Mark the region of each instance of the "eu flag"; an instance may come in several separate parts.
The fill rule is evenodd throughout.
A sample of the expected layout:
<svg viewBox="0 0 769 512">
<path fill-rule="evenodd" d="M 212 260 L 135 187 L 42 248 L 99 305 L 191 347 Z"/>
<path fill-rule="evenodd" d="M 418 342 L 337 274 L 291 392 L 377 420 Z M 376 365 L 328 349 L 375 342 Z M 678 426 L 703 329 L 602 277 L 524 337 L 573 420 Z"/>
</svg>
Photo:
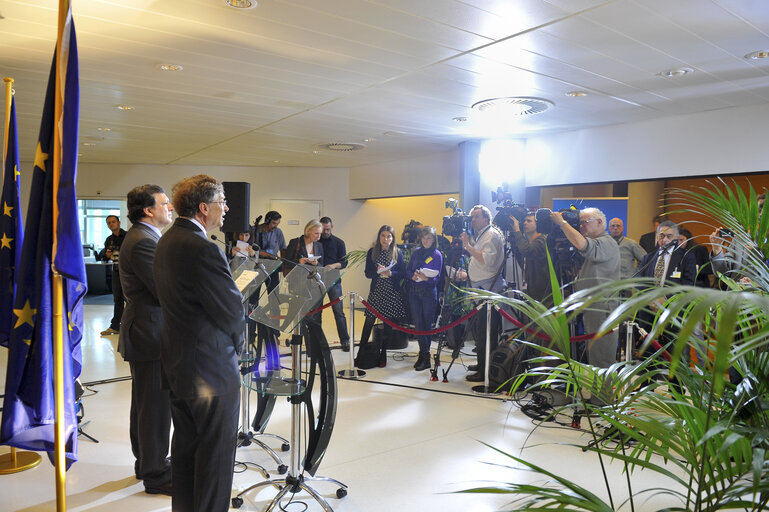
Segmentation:
<svg viewBox="0 0 769 512">
<path fill-rule="evenodd" d="M 23 230 L 20 206 L 20 172 L 15 99 L 11 99 L 9 124 L 6 128 L 6 154 L 2 195 L 1 199 L 3 211 L 0 221 L 0 281 L 0 326 L 0 345 L 7 346 L 12 328 L 12 314 L 14 293 L 16 288 L 15 277 L 21 255 L 21 248 L 23 240 Z"/>
<path fill-rule="evenodd" d="M 61 57 L 55 53 L 49 78 L 35 159 L 23 247 L 17 277 L 17 289 L 13 312 L 13 323 L 9 349 L 4 408 L 0 430 L 0 443 L 36 451 L 47 451 L 52 459 L 55 446 L 54 431 L 55 414 L 54 402 L 52 264 L 63 277 L 64 315 L 62 323 L 64 335 L 64 393 L 65 407 L 63 413 L 65 448 L 68 466 L 77 459 L 77 426 L 74 390 L 74 380 L 80 375 L 81 363 L 80 342 L 82 338 L 82 300 L 86 292 L 85 270 L 77 216 L 75 189 L 77 157 L 79 91 L 76 39 L 70 11 L 63 36 Z M 55 119 L 55 83 L 57 70 L 61 74 L 62 98 L 61 118 Z M 59 154 L 61 161 L 60 177 L 54 175 L 54 154 Z M 58 125 L 61 146 L 57 152 L 54 147 L 54 130 Z M 59 212 L 54 225 L 54 206 Z"/>
</svg>

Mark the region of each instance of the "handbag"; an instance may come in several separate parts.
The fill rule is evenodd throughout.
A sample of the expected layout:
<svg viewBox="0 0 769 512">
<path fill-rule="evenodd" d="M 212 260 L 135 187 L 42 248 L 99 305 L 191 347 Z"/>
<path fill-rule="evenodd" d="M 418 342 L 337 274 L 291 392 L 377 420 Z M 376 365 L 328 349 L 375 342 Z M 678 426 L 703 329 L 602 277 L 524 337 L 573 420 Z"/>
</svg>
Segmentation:
<svg viewBox="0 0 769 512">
<path fill-rule="evenodd" d="M 382 339 L 374 337 L 372 340 L 365 344 L 359 346 L 358 354 L 355 359 L 356 365 L 359 369 L 370 369 L 378 366 L 382 343 Z"/>
</svg>

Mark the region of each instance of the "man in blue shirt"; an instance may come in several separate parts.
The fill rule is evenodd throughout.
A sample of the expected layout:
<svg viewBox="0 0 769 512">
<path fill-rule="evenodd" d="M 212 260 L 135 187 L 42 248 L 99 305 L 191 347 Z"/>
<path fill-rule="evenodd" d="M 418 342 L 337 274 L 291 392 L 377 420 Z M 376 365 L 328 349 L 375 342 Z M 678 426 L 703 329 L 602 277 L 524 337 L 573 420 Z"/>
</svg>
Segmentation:
<svg viewBox="0 0 769 512">
<path fill-rule="evenodd" d="M 346 247 L 344 241 L 332 234 L 333 226 L 332 220 L 327 216 L 320 219 L 322 226 L 322 232 L 320 242 L 323 247 L 323 255 L 326 268 L 337 269 L 342 269 L 347 266 L 346 255 Z M 350 339 L 347 328 L 347 322 L 344 311 L 344 305 L 342 301 L 332 306 L 332 310 L 334 315 L 341 346 L 343 351 L 347 353 L 350 349 Z M 332 286 L 328 288 L 328 299 L 332 302 L 342 296 L 341 279 Z"/>
<path fill-rule="evenodd" d="M 259 257 L 273 259 L 280 254 L 280 250 L 286 248 L 286 243 L 282 230 L 278 227 L 282 217 L 280 213 L 276 211 L 270 211 L 265 214 L 265 219 L 264 223 L 254 226 L 254 233 L 253 240 L 259 247 Z M 267 292 L 269 293 L 279 285 L 279 278 L 280 272 L 274 272 L 267 282 Z"/>
</svg>

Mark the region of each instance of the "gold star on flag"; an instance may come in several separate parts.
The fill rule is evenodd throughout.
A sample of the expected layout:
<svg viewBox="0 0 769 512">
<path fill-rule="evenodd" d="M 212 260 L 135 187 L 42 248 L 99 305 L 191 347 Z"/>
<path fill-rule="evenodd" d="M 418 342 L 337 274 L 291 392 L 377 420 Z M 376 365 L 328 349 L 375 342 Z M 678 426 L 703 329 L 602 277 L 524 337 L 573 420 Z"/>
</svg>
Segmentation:
<svg viewBox="0 0 769 512">
<path fill-rule="evenodd" d="M 29 300 L 27 300 L 24 305 L 23 309 L 14 309 L 13 312 L 17 319 L 13 329 L 15 329 L 24 324 L 27 323 L 34 328 L 33 318 L 37 310 L 30 307 Z"/>
<path fill-rule="evenodd" d="M 18 177 L 20 176 L 20 170 L 19 172 L 17 166 L 14 166 L 14 181 L 18 181 Z"/>
<path fill-rule="evenodd" d="M 12 248 L 10 242 L 11 242 L 15 239 L 7 237 L 5 233 L 4 233 L 0 239 L 0 249 L 5 248 L 11 249 Z"/>
<path fill-rule="evenodd" d="M 6 215 L 13 218 L 12 211 L 14 208 L 13 206 L 9 206 L 6 202 L 3 202 L 4 206 L 4 215 Z"/>
<path fill-rule="evenodd" d="M 45 162 L 48 158 L 48 153 L 43 153 L 42 148 L 40 142 L 38 142 L 35 155 L 34 165 L 44 171 L 46 170 L 45 166 Z"/>
</svg>

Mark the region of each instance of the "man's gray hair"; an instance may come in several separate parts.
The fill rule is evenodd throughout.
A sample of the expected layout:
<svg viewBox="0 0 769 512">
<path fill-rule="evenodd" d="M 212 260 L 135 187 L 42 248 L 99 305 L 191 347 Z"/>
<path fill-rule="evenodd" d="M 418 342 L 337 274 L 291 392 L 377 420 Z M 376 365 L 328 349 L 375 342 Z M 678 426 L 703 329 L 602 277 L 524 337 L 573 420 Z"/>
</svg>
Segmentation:
<svg viewBox="0 0 769 512">
<path fill-rule="evenodd" d="M 678 225 L 674 222 L 670 220 L 665 220 L 661 222 L 657 228 L 657 232 L 659 232 L 660 228 L 665 227 L 671 228 L 675 233 L 677 235 L 679 234 L 679 230 Z"/>
<path fill-rule="evenodd" d="M 602 211 L 597 208 L 591 207 L 580 210 L 591 218 L 596 218 L 600 219 L 605 229 L 609 226 L 607 224 L 606 215 Z"/>
<path fill-rule="evenodd" d="M 491 222 L 492 218 L 491 213 L 488 207 L 478 204 L 480 205 L 476 205 L 471 209 L 471 213 L 472 211 L 477 209 L 481 210 L 484 218 Z"/>
</svg>

